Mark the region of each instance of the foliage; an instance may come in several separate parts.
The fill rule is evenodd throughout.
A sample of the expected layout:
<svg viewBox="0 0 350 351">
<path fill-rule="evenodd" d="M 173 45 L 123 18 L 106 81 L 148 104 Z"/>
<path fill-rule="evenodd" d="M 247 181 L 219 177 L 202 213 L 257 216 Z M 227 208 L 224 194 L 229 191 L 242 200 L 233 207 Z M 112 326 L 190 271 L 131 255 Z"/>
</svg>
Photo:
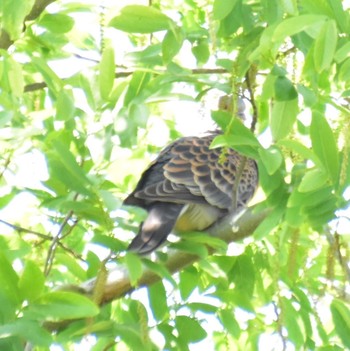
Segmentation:
<svg viewBox="0 0 350 351">
<path fill-rule="evenodd" d="M 194 350 L 198 347 L 216 350 L 350 350 L 349 267 L 349 239 L 350 121 L 349 99 L 350 91 L 350 16 L 341 0 L 256 0 L 211 0 L 157 1 L 104 1 L 104 6 L 93 0 L 86 2 L 38 0 L 24 1 L 5 0 L 1 3 L 0 114 L 1 171 L 0 300 L 0 350 L 23 350 L 24 344 L 31 344 L 35 350 L 45 350 L 55 344 L 70 351 L 90 335 L 91 350 Z M 225 128 L 225 134 L 214 141 L 215 146 L 230 146 L 258 161 L 261 187 L 259 208 L 269 206 L 274 210 L 260 225 L 249 240 L 227 246 L 213 241 L 218 252 L 209 256 L 200 236 L 185 238 L 176 246 L 199 255 L 201 260 L 172 277 L 162 266 L 168 252 L 158 252 L 155 262 L 123 252 L 144 215 L 141 210 L 121 208 L 122 200 L 135 184 L 142 170 L 168 139 L 174 139 L 181 134 L 167 101 L 179 101 L 175 106 L 183 115 L 188 102 L 193 106 L 225 92 L 244 96 L 252 116 L 251 126 L 245 127 L 235 119 L 226 125 L 220 112 L 213 112 L 213 119 Z M 119 254 L 113 263 L 129 269 L 131 279 L 136 285 L 144 266 L 165 278 L 143 290 L 98 308 L 101 293 L 98 289 L 91 300 L 76 291 L 56 291 L 57 287 L 66 284 L 78 284 L 98 275 L 103 283 L 107 258 L 111 252 Z M 52 323 L 64 320 L 72 321 L 59 331 L 51 333 Z M 187 124 L 193 117 L 188 112 Z"/>
</svg>

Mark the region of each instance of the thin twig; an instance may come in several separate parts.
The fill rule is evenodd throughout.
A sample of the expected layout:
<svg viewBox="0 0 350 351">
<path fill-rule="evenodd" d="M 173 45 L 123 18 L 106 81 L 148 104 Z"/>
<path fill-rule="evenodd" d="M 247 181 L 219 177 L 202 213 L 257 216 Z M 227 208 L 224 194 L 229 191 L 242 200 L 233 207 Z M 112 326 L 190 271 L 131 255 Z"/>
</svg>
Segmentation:
<svg viewBox="0 0 350 351">
<path fill-rule="evenodd" d="M 3 169 L 0 174 L 0 179 L 2 178 L 5 172 L 8 168 L 9 165 L 11 161 L 12 152 L 7 158 L 5 161 L 5 163 L 3 167 Z"/>
<path fill-rule="evenodd" d="M 228 73 L 228 71 L 224 69 L 220 68 L 215 68 L 207 69 L 200 68 L 196 69 L 192 69 L 190 72 L 195 75 L 206 74 L 223 74 Z M 45 82 L 38 82 L 34 83 L 28 84 L 24 87 L 24 92 L 32 92 L 38 90 L 40 90 L 47 87 L 47 83 Z M 122 72 L 118 72 L 114 75 L 116 79 L 120 78 L 124 78 L 129 76 L 133 74 L 135 71 L 124 71 Z M 152 72 L 161 75 L 166 73 L 165 69 L 164 71 Z M 74 54 L 74 56 L 79 56 L 76 54 Z M 87 58 L 81 57 L 85 60 Z M 94 62 L 98 63 L 98 60 Z M 63 82 L 66 79 L 62 79 Z M 142 70 L 142 68 L 139 69 Z"/>
<path fill-rule="evenodd" d="M 254 132 L 258 118 L 258 110 L 256 104 L 254 93 L 254 91 L 250 77 L 250 72 L 249 70 L 246 74 L 246 83 L 248 91 L 250 96 L 249 100 L 252 106 L 253 111 L 251 127 L 251 131 Z"/>
<path fill-rule="evenodd" d="M 49 235 L 48 235 L 35 231 L 10 223 L 4 220 L 0 219 L 0 222 L 4 224 L 9 227 L 10 227 L 19 232 L 25 232 L 23 233 L 33 234 L 37 236 L 46 240 L 50 240 L 53 238 Z"/>
<path fill-rule="evenodd" d="M 57 247 L 58 247 L 59 243 L 62 238 L 62 234 L 64 229 L 68 222 L 71 218 L 73 216 L 74 212 L 73 210 L 70 210 L 65 217 L 62 223 L 61 224 L 59 229 L 56 235 L 52 238 L 52 242 L 49 248 L 45 265 L 44 273 L 46 277 L 49 273 L 52 267 L 53 261 Z M 76 194 L 73 199 L 73 201 L 76 201 L 78 194 Z"/>
<path fill-rule="evenodd" d="M 0 219 L 0 223 L 1 223 L 21 233 L 21 232 L 29 234 L 32 234 L 38 237 L 44 239 L 35 245 L 36 246 L 40 246 L 43 241 L 51 241 L 52 240 L 52 236 L 45 234 L 26 228 L 10 223 L 4 220 Z M 64 250 L 68 252 L 74 257 L 80 260 L 85 262 L 81 255 L 78 254 L 71 249 L 60 242 L 58 242 L 58 245 Z M 71 229 L 77 224 L 77 220 L 74 224 L 70 229 L 63 237 L 63 238 L 67 236 L 71 231 Z"/>
</svg>

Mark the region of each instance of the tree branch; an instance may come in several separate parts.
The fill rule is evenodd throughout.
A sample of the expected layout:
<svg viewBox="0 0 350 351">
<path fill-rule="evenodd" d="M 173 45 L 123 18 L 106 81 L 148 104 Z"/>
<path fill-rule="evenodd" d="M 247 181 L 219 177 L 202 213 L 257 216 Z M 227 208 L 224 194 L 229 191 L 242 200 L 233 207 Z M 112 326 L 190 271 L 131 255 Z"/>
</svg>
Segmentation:
<svg viewBox="0 0 350 351">
<path fill-rule="evenodd" d="M 220 68 L 208 68 L 206 69 L 200 68 L 196 69 L 192 69 L 190 72 L 194 75 L 207 74 L 223 74 L 228 73 L 228 71 L 224 69 Z M 32 83 L 25 86 L 24 88 L 24 92 L 32 92 L 38 90 L 40 90 L 47 87 L 47 86 L 46 82 L 35 82 L 37 83 Z M 117 72 L 115 75 L 115 79 L 128 77 L 134 73 L 134 71 L 124 71 L 122 72 Z M 166 71 L 159 71 L 159 75 L 164 73 L 165 75 Z"/>
<path fill-rule="evenodd" d="M 248 208 L 236 221 L 234 215 L 228 215 L 219 222 L 207 230 L 209 235 L 222 239 L 228 243 L 238 241 L 252 235 L 254 231 L 263 220 L 271 213 L 271 209 L 266 209 L 258 213 L 254 213 L 253 208 Z M 131 283 L 126 269 L 118 267 L 109 272 L 101 299 L 101 305 L 122 297 L 136 289 Z M 200 259 L 197 255 L 184 252 L 175 252 L 170 254 L 168 259 L 165 264 L 168 271 L 172 274 L 177 272 L 192 264 Z M 92 297 L 96 281 L 96 277 L 85 282 L 78 286 L 64 286 L 59 290 L 71 290 L 79 292 L 87 296 Z M 162 278 L 154 272 L 146 269 L 143 273 L 137 284 L 137 288 L 149 286 Z M 213 252 L 213 248 L 209 251 Z"/>
<path fill-rule="evenodd" d="M 24 21 L 30 21 L 35 19 L 40 16 L 40 15 L 45 9 L 48 5 L 56 1 L 57 0 L 36 0 L 30 12 L 26 17 Z M 11 46 L 14 42 L 9 36 L 7 32 L 3 29 L 2 29 L 0 33 L 0 48 L 6 50 Z M 23 30 L 25 30 L 25 26 L 23 24 Z"/>
</svg>

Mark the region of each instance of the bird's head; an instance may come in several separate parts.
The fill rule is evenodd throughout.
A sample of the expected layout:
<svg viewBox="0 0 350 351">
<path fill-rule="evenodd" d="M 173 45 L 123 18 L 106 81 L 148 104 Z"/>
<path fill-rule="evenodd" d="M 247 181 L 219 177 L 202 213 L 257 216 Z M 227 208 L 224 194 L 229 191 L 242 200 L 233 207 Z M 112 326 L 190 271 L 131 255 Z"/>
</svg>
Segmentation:
<svg viewBox="0 0 350 351">
<path fill-rule="evenodd" d="M 240 119 L 244 121 L 245 119 L 245 113 L 244 115 L 245 108 L 245 104 L 242 98 L 237 98 L 237 99 L 232 95 L 224 95 L 219 98 L 218 109 L 224 111 L 228 111 L 226 112 L 233 113 L 234 110 L 236 112 L 235 113 Z"/>
</svg>

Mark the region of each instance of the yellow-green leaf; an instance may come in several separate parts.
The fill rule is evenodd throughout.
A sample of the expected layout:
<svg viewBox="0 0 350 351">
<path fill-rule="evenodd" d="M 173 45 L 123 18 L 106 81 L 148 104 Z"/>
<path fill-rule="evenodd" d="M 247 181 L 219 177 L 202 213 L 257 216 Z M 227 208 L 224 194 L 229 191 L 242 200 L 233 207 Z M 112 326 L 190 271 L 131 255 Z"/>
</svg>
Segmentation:
<svg viewBox="0 0 350 351">
<path fill-rule="evenodd" d="M 314 58 L 315 69 L 319 73 L 327 69 L 331 66 L 334 56 L 336 48 L 338 35 L 336 23 L 334 20 L 327 20 L 324 24 L 318 36 L 315 41 Z"/>
<path fill-rule="evenodd" d="M 333 182 L 336 182 L 338 178 L 339 168 L 339 157 L 338 150 L 336 142 L 335 137 L 327 121 L 324 116 L 317 112 L 313 114 L 312 121 L 310 128 L 310 133 L 312 144 L 313 149 L 316 154 L 322 163 L 325 169 L 328 173 Z"/>
<path fill-rule="evenodd" d="M 285 137 L 289 134 L 292 129 L 297 117 L 298 111 L 298 102 L 297 98 L 292 100 L 282 101 L 277 101 L 275 102 L 272 110 L 271 119 L 270 125 L 273 138 L 277 141 Z"/>
<path fill-rule="evenodd" d="M 121 11 L 119 15 L 115 17 L 110 21 L 109 25 L 115 28 L 126 32 L 133 33 L 150 33 L 170 29 L 173 24 L 172 20 L 167 16 L 157 9 L 153 7 L 149 6 L 137 5 L 130 5 L 124 7 Z"/>
<path fill-rule="evenodd" d="M 99 85 L 101 97 L 106 100 L 108 100 L 110 94 L 113 87 L 115 76 L 115 65 L 114 50 L 111 46 L 106 46 L 103 51 L 99 67 Z"/>
</svg>

